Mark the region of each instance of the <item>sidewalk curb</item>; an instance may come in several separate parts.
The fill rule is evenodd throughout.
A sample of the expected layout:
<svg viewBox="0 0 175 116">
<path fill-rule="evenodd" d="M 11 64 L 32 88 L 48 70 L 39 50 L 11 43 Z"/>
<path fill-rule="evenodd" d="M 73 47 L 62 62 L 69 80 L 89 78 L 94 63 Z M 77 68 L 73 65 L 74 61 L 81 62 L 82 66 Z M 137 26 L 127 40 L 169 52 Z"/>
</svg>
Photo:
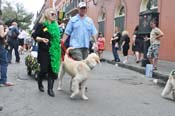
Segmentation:
<svg viewBox="0 0 175 116">
<path fill-rule="evenodd" d="M 143 67 L 136 67 L 132 65 L 120 63 L 117 63 L 119 67 L 120 67 L 132 70 L 142 74 L 145 75 L 145 68 Z M 154 70 L 153 74 L 153 78 L 162 80 L 162 81 L 166 82 L 168 80 L 169 76 L 170 75 L 166 75 L 159 72 L 155 72 Z M 110 64 L 115 65 L 116 63 L 110 60 L 104 58 L 105 61 Z"/>
</svg>

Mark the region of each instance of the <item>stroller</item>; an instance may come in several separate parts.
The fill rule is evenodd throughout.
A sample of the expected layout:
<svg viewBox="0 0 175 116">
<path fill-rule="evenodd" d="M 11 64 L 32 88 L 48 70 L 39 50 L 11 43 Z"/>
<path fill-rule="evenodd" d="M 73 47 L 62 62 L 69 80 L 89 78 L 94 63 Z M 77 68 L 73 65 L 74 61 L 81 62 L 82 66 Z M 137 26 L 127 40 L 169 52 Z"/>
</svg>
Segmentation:
<svg viewBox="0 0 175 116">
<path fill-rule="evenodd" d="M 37 63 L 37 59 L 38 51 L 37 53 L 38 49 L 38 45 L 37 47 L 35 42 L 35 45 L 34 45 L 30 54 L 26 56 L 25 60 L 25 64 L 27 67 L 27 74 L 31 76 L 33 75 L 36 80 L 38 78 L 38 74 L 40 70 L 39 66 L 40 68 L 40 66 L 38 62 Z"/>
</svg>

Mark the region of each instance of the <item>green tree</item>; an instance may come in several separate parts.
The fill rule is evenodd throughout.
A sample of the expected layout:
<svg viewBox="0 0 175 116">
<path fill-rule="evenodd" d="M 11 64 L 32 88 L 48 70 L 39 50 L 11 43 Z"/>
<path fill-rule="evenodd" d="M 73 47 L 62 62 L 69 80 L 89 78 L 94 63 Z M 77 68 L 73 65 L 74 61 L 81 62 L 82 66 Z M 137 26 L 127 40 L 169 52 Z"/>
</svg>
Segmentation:
<svg viewBox="0 0 175 116">
<path fill-rule="evenodd" d="M 25 29 L 29 29 L 29 25 L 31 24 L 32 20 L 32 19 L 34 15 L 33 13 L 28 13 L 25 9 L 23 5 L 24 4 L 18 3 L 16 3 L 14 7 L 12 4 L 12 3 L 6 1 L 3 6 L 2 10 L 2 14 L 4 22 L 8 25 L 10 25 L 12 21 L 16 21 L 18 24 L 20 28 Z"/>
</svg>

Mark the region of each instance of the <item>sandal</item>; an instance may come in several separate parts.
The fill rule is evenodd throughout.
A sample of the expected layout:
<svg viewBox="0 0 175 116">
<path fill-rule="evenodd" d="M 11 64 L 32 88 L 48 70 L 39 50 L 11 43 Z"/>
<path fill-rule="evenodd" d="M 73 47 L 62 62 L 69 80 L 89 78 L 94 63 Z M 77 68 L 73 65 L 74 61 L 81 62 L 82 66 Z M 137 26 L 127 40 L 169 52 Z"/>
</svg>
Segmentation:
<svg viewBox="0 0 175 116">
<path fill-rule="evenodd" d="M 153 70 L 157 70 L 157 66 L 156 68 L 155 66 Z"/>
<path fill-rule="evenodd" d="M 6 86 L 14 86 L 14 84 L 10 82 L 7 82 L 2 85 Z"/>
<path fill-rule="evenodd" d="M 2 105 L 1 107 L 0 105 L 0 111 L 4 110 L 3 109 Z"/>
</svg>

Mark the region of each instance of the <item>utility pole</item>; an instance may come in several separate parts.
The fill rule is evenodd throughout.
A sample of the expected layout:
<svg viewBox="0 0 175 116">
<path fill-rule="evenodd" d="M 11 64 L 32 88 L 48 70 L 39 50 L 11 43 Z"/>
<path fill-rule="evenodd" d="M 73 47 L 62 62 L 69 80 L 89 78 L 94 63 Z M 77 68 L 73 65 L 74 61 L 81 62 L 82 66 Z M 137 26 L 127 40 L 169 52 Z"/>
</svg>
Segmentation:
<svg viewBox="0 0 175 116">
<path fill-rule="evenodd" d="M 2 16 L 2 9 L 1 11 L 2 1 L 0 0 L 0 20 Z"/>
</svg>

